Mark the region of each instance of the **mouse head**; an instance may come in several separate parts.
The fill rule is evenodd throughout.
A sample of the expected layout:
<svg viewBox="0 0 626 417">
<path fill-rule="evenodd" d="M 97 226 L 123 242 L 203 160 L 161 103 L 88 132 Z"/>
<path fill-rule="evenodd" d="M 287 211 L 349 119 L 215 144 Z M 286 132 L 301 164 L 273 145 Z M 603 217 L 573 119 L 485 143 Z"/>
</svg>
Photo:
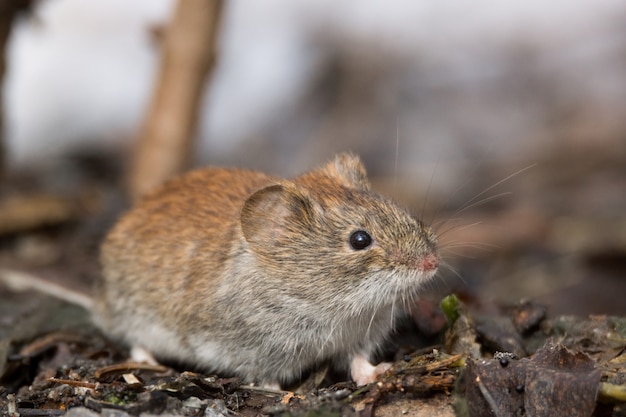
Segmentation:
<svg viewBox="0 0 626 417">
<path fill-rule="evenodd" d="M 241 211 L 241 228 L 248 246 L 266 272 L 302 297 L 328 298 L 339 302 L 360 303 L 367 301 L 387 304 L 414 292 L 435 273 L 439 262 L 436 239 L 431 229 L 389 200 L 371 191 L 364 167 L 356 156 L 341 154 L 322 167 L 289 181 L 281 181 L 259 190 L 247 199 Z"/>
</svg>

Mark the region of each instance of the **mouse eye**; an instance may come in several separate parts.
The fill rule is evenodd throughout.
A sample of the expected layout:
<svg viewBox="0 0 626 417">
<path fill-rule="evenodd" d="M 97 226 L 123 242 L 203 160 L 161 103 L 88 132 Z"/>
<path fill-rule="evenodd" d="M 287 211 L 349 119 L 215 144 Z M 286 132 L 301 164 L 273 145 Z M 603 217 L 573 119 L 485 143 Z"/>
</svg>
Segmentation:
<svg viewBox="0 0 626 417">
<path fill-rule="evenodd" d="M 350 239 L 350 244 L 353 249 L 358 250 L 362 250 L 366 248 L 371 245 L 372 239 L 370 235 L 365 231 L 361 230 L 357 230 L 351 234 Z"/>
</svg>

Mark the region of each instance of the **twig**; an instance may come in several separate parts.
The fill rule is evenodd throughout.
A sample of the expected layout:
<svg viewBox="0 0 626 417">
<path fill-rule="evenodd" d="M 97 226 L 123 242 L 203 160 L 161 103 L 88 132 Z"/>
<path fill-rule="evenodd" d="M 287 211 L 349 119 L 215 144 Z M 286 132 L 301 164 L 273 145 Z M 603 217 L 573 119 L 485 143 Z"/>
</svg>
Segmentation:
<svg viewBox="0 0 626 417">
<path fill-rule="evenodd" d="M 89 382 L 84 381 L 80 381 L 63 379 L 53 378 L 55 377 L 49 377 L 48 381 L 71 386 L 86 388 L 90 389 L 94 389 L 98 386 L 96 385 L 98 384 Z"/>
<path fill-rule="evenodd" d="M 94 374 L 97 379 L 99 379 L 104 376 L 108 374 L 113 373 L 126 372 L 132 370 L 138 370 L 155 372 L 160 373 L 166 372 L 170 369 L 162 365 L 155 365 L 143 363 L 129 362 L 121 363 L 103 367 L 96 370 Z"/>
</svg>

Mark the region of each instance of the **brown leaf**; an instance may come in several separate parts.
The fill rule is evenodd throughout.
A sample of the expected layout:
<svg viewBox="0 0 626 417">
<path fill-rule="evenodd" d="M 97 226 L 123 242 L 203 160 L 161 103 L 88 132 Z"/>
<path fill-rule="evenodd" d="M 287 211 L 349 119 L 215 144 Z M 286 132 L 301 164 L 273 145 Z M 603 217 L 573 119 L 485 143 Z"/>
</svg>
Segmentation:
<svg viewBox="0 0 626 417">
<path fill-rule="evenodd" d="M 490 360 L 469 361 L 464 378 L 465 382 L 466 395 L 470 416 L 491 416 L 496 417 L 517 415 L 548 416 L 560 415 L 574 417 L 590 417 L 594 409 L 601 373 L 592 360 L 584 353 L 575 353 L 562 346 L 548 343 L 530 359 L 514 360 L 506 358 Z"/>
</svg>

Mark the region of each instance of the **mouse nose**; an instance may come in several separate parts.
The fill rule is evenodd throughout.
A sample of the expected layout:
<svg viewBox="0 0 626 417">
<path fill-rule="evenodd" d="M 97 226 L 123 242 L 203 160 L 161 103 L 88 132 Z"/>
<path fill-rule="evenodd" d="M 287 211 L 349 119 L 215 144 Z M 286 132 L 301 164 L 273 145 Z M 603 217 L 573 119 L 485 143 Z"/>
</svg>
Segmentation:
<svg viewBox="0 0 626 417">
<path fill-rule="evenodd" d="M 437 269 L 439 265 L 439 257 L 436 255 L 431 253 L 426 255 L 425 255 L 422 261 L 422 266 L 425 272 L 426 271 L 431 271 Z"/>
</svg>

